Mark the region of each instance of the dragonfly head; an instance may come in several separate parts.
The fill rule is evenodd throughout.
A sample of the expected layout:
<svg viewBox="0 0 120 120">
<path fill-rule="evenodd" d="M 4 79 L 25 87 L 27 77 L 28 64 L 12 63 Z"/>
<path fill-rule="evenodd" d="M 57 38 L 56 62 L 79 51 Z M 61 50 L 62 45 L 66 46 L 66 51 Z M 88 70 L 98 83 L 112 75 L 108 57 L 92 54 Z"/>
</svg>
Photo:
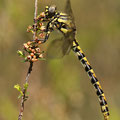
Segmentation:
<svg viewBox="0 0 120 120">
<path fill-rule="evenodd" d="M 45 9 L 45 14 L 47 18 L 51 18 L 55 15 L 56 11 L 56 6 L 54 5 L 50 6 L 46 6 Z"/>
</svg>

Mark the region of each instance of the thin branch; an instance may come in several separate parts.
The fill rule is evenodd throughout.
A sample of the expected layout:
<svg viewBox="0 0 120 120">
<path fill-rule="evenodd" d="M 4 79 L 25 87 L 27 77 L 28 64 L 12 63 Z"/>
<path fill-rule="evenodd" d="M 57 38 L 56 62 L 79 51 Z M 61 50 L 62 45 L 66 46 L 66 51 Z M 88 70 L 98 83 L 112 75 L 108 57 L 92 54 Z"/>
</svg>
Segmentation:
<svg viewBox="0 0 120 120">
<path fill-rule="evenodd" d="M 37 35 L 37 28 L 36 30 L 37 26 L 37 8 L 38 10 L 37 5 L 37 0 L 35 0 L 35 6 L 34 19 L 34 31 L 35 31 L 33 35 L 33 39 L 34 41 Z"/>
<path fill-rule="evenodd" d="M 26 90 L 28 90 L 24 87 L 22 91 L 23 93 L 21 100 L 21 104 L 20 111 L 18 118 L 18 120 L 22 120 L 24 109 L 24 103 L 27 97 L 26 94 Z M 37 18 L 36 20 L 37 16 L 37 0 L 35 0 L 35 6 L 34 19 L 34 31 L 35 31 L 33 35 L 33 39 L 34 41 L 37 36 L 37 28 L 36 30 L 37 26 Z M 27 74 L 25 81 L 25 84 L 28 84 L 29 80 L 29 77 L 32 71 L 33 63 L 34 62 L 30 62 L 30 64 Z"/>
<path fill-rule="evenodd" d="M 25 96 L 26 91 L 24 87 L 23 91 L 23 95 L 21 101 L 21 105 L 20 112 L 18 118 L 18 120 L 22 120 L 24 108 L 24 103 L 26 95 Z"/>
<path fill-rule="evenodd" d="M 34 62 L 30 62 L 30 64 L 26 78 L 25 82 L 26 80 L 26 83 L 28 83 L 29 77 L 32 71 L 33 63 Z"/>
</svg>

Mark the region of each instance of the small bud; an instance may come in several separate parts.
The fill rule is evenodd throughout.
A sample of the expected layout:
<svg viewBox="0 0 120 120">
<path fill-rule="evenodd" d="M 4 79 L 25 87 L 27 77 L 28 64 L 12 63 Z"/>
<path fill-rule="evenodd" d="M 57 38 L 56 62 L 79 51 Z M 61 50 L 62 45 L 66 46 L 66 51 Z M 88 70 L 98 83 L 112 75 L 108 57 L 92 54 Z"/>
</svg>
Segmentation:
<svg viewBox="0 0 120 120">
<path fill-rule="evenodd" d="M 34 55 L 34 53 L 29 54 L 33 57 Z"/>
<path fill-rule="evenodd" d="M 41 26 L 40 29 L 41 31 L 45 31 L 46 30 L 45 26 Z"/>
<path fill-rule="evenodd" d="M 32 42 L 28 41 L 27 44 L 27 45 L 31 45 Z"/>
<path fill-rule="evenodd" d="M 43 24 L 41 21 L 39 24 L 40 28 Z"/>
<path fill-rule="evenodd" d="M 32 29 L 33 28 L 30 24 L 28 27 L 28 29 Z"/>
<path fill-rule="evenodd" d="M 38 39 L 37 35 L 35 38 L 35 41 L 39 40 Z"/>
<path fill-rule="evenodd" d="M 37 48 L 35 49 L 38 54 L 40 52 L 40 48 Z"/>
<path fill-rule="evenodd" d="M 31 49 L 31 52 L 34 53 L 35 51 L 35 49 Z"/>
<path fill-rule="evenodd" d="M 34 54 L 33 58 L 36 59 L 36 56 Z"/>
<path fill-rule="evenodd" d="M 29 48 L 29 47 L 25 42 L 23 45 L 25 49 Z"/>
<path fill-rule="evenodd" d="M 41 44 L 42 42 L 43 41 L 38 41 L 38 44 Z"/>
<path fill-rule="evenodd" d="M 43 55 L 41 54 L 40 53 L 39 58 L 43 58 Z"/>
<path fill-rule="evenodd" d="M 40 18 L 40 21 L 43 21 L 43 18 Z"/>
<path fill-rule="evenodd" d="M 45 13 L 43 12 L 41 12 L 40 15 L 40 17 L 45 17 Z"/>
<path fill-rule="evenodd" d="M 29 48 L 30 51 L 32 51 L 32 48 Z"/>
<path fill-rule="evenodd" d="M 34 28 L 30 25 L 29 25 L 27 29 L 27 33 L 28 32 L 32 31 L 30 30 Z"/>
<path fill-rule="evenodd" d="M 32 62 L 34 62 L 38 61 L 38 59 L 34 59 L 33 57 Z"/>
<path fill-rule="evenodd" d="M 44 38 L 45 36 L 45 34 L 44 33 L 40 33 L 39 36 L 40 38 Z"/>
<path fill-rule="evenodd" d="M 27 57 L 28 60 L 31 60 L 32 57 L 29 55 Z"/>
</svg>

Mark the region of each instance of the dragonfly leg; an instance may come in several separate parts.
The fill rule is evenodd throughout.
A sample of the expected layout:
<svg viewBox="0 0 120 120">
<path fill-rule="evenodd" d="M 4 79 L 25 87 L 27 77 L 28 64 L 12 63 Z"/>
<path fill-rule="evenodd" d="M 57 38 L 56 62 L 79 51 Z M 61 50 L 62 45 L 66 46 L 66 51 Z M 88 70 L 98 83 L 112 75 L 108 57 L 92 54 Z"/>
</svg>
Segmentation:
<svg viewBox="0 0 120 120">
<path fill-rule="evenodd" d="M 38 39 L 38 41 L 42 41 L 40 42 L 45 43 L 48 39 L 51 32 L 49 31 L 47 31 L 44 39 Z"/>
</svg>

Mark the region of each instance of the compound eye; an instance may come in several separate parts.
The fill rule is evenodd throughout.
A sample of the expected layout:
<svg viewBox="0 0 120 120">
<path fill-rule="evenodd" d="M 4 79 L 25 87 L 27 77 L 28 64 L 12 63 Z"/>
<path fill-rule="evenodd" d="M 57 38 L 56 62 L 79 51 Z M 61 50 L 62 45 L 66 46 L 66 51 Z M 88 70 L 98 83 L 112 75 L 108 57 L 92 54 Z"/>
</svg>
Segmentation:
<svg viewBox="0 0 120 120">
<path fill-rule="evenodd" d="M 56 6 L 50 6 L 49 9 L 49 13 L 55 13 L 56 9 Z"/>
</svg>

